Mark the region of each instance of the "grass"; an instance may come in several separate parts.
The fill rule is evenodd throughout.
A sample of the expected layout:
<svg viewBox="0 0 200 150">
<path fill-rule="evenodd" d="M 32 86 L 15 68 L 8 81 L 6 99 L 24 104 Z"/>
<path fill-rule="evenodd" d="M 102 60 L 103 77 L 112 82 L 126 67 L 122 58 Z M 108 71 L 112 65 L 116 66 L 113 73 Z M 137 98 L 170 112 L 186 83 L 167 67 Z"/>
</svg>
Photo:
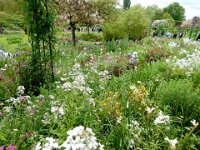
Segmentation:
<svg viewBox="0 0 200 150">
<path fill-rule="evenodd" d="M 13 53 L 17 52 L 19 48 L 19 44 L 28 44 L 28 36 L 23 33 L 25 32 L 21 31 L 17 31 L 17 34 L 12 32 L 9 34 L 0 34 L 0 45 L 8 52 Z M 15 39 L 19 39 L 19 41 L 17 42 L 12 43 L 12 39 L 13 40 Z M 4 31 L 7 32 L 9 31 Z"/>
</svg>

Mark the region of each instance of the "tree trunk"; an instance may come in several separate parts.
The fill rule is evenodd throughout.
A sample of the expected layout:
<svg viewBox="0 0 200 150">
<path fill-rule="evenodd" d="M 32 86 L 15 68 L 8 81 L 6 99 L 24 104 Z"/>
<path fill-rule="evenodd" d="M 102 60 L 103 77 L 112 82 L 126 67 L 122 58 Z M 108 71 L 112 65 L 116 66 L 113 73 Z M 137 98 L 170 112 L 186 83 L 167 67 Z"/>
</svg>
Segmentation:
<svg viewBox="0 0 200 150">
<path fill-rule="evenodd" d="M 89 35 L 90 30 L 89 26 L 87 26 L 87 31 Z"/>
<path fill-rule="evenodd" d="M 75 24 L 71 24 L 72 38 L 73 46 L 77 45 L 76 44 L 75 30 Z"/>
</svg>

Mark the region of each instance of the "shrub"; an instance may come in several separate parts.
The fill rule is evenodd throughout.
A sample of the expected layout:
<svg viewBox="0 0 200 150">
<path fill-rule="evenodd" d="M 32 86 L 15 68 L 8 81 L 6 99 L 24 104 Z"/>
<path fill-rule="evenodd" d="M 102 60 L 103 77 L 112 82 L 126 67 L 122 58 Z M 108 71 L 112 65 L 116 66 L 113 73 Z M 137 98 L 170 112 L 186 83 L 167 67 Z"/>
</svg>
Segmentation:
<svg viewBox="0 0 200 150">
<path fill-rule="evenodd" d="M 22 37 L 18 37 L 15 36 L 7 38 L 8 43 L 11 44 L 19 43 L 23 41 L 23 38 Z"/>
<path fill-rule="evenodd" d="M 88 34 L 84 33 L 85 34 L 82 34 L 78 37 L 81 39 L 85 41 L 99 41 L 103 40 L 103 36 L 100 34 L 96 34 L 92 33 Z"/>
<path fill-rule="evenodd" d="M 195 119 L 199 121 L 200 121 L 200 113 L 199 115 L 200 107 L 200 97 L 198 93 L 199 92 L 195 90 L 193 86 L 193 82 L 185 79 L 183 80 L 172 80 L 168 82 L 165 81 L 160 84 L 156 91 L 156 95 L 155 98 L 158 99 L 160 104 L 161 104 L 164 108 L 167 104 L 173 115 L 178 117 L 182 116 L 184 117 L 184 121 L 185 123 L 191 120 L 191 119 Z"/>
<path fill-rule="evenodd" d="M 137 5 L 128 10 L 129 11 L 124 11 L 115 16 L 112 21 L 105 23 L 103 27 L 103 33 L 105 40 L 110 41 L 113 39 L 123 39 L 127 37 L 129 37 L 129 39 L 135 40 L 139 40 L 145 36 L 145 31 L 147 28 L 149 24 L 149 20 L 147 19 L 145 9 L 139 5 Z"/>
</svg>

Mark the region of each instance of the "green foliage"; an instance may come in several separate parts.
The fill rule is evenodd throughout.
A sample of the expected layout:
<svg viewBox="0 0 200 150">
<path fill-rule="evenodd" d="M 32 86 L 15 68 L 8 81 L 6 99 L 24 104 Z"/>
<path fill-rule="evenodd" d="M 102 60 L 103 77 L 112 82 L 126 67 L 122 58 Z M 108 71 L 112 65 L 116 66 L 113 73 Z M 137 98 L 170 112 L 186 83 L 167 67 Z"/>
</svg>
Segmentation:
<svg viewBox="0 0 200 150">
<path fill-rule="evenodd" d="M 113 52 L 117 50 L 117 46 L 115 40 L 113 39 L 112 41 L 108 41 L 106 45 L 106 50 L 110 52 Z"/>
<path fill-rule="evenodd" d="M 110 41 L 113 39 L 123 39 L 128 37 L 130 39 L 135 40 L 139 40 L 145 36 L 145 34 L 146 30 L 149 25 L 149 20 L 147 19 L 147 15 L 144 8 L 139 5 L 137 5 L 128 10 L 129 11 L 124 11 L 118 14 L 111 21 L 104 24 L 103 29 L 103 34 L 106 41 Z"/>
<path fill-rule="evenodd" d="M 25 86 L 27 90 L 34 91 L 35 94 L 38 94 L 39 87 L 43 85 L 48 82 L 54 81 L 54 72 L 53 68 L 54 62 L 54 45 L 55 41 L 54 32 L 55 12 L 54 9 L 51 4 L 53 2 L 50 0 L 44 0 L 40 1 L 36 0 L 25 0 L 24 3 L 24 9 L 26 13 L 26 19 L 28 26 L 28 30 L 32 52 L 32 57 L 30 62 L 22 67 L 21 72 L 21 84 Z"/>
<path fill-rule="evenodd" d="M 5 100 L 5 99 L 10 97 L 16 94 L 12 91 L 15 91 L 16 86 L 17 82 L 16 73 L 16 68 L 12 66 L 13 67 L 6 66 L 8 67 L 4 67 L 3 63 L 4 64 L 9 63 L 11 62 L 8 60 L 4 60 L 4 61 L 0 59 L 0 68 L 4 68 L 5 69 L 4 71 L 0 71 L 0 92 L 1 90 L 0 95 L 0 102 L 1 104 L 1 100 Z"/>
<path fill-rule="evenodd" d="M 165 19 L 167 19 L 169 23 L 169 25 L 168 30 L 172 30 L 171 31 L 175 28 L 175 21 L 172 16 L 168 13 L 164 13 L 162 18 Z"/>
<path fill-rule="evenodd" d="M 107 23 L 106 22 L 103 26 L 103 35 L 105 40 L 108 41 L 112 41 L 114 39 L 122 39 L 126 38 L 127 34 L 125 30 L 125 27 L 123 23 L 124 19 L 123 21 L 124 18 L 121 17 L 116 19 L 118 20 L 113 22 Z"/>
<path fill-rule="evenodd" d="M 170 14 L 176 22 L 176 24 L 180 24 L 185 18 L 185 10 L 183 6 L 182 6 L 177 2 L 173 2 L 173 3 L 163 9 L 163 11 Z"/>
<path fill-rule="evenodd" d="M 200 121 L 200 113 L 199 115 L 200 107 L 200 100 L 199 91 L 194 88 L 193 82 L 192 82 L 188 80 L 172 80 L 168 82 L 165 81 L 160 84 L 156 91 L 156 99 L 160 101 L 161 106 L 169 106 L 169 110 L 171 111 L 173 115 L 178 117 L 182 116 L 184 117 L 184 121 L 187 122 L 193 119 Z"/>
<path fill-rule="evenodd" d="M 103 40 L 103 36 L 100 34 L 91 33 L 87 34 L 88 33 L 83 33 L 79 36 L 78 36 L 81 40 L 88 41 L 95 41 L 93 42 L 98 41 L 102 41 Z"/>
<path fill-rule="evenodd" d="M 5 0 L 7 1 L 3 0 L 0 0 L 0 11 L 3 11 L 9 14 L 16 14 L 18 12 L 19 8 L 18 4 L 17 4 L 16 0 Z"/>
<path fill-rule="evenodd" d="M 144 8 L 139 5 L 138 5 L 134 6 L 134 7 L 129 10 L 131 11 L 127 11 L 124 22 L 125 28 L 127 30 L 125 30 L 129 38 L 133 40 L 139 40 L 145 36 L 147 27 L 148 27 L 150 22 L 147 17 L 147 15 Z"/>
<path fill-rule="evenodd" d="M 23 38 L 18 36 L 15 36 L 7 38 L 7 40 L 9 44 L 20 43 L 23 39 Z"/>
<path fill-rule="evenodd" d="M 153 20 L 158 20 L 162 19 L 163 12 L 162 11 L 157 5 L 150 5 L 152 6 L 148 6 L 146 9 L 146 11 L 150 18 L 151 22 L 155 21 Z"/>
<path fill-rule="evenodd" d="M 7 28 L 11 30 L 20 30 L 18 29 L 23 28 L 24 24 L 23 20 L 23 16 L 22 15 L 12 14 L 8 14 L 4 12 L 1 12 L 0 10 L 0 26 L 2 26 L 2 25 L 6 28 Z"/>
</svg>

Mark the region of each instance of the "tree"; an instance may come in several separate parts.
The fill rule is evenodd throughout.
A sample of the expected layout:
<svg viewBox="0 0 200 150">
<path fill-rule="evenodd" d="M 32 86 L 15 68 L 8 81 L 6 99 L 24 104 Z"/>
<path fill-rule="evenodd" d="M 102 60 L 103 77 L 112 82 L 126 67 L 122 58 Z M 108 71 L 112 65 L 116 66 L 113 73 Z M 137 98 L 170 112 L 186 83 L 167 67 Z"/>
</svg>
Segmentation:
<svg viewBox="0 0 200 150">
<path fill-rule="evenodd" d="M 60 16 L 60 20 L 63 20 L 68 21 L 69 24 L 72 30 L 72 40 L 74 47 L 76 44 L 76 40 L 75 35 L 76 25 L 79 24 L 84 24 L 88 26 L 90 26 L 94 24 L 98 21 L 102 19 L 106 18 L 107 15 L 110 15 L 110 11 L 114 6 L 116 0 L 59 0 L 58 2 L 57 0 L 58 6 L 58 8 Z"/>
<path fill-rule="evenodd" d="M 131 0 L 123 0 L 123 7 L 125 10 L 130 8 L 131 2 Z"/>
<path fill-rule="evenodd" d="M 163 14 L 162 9 L 161 9 L 156 5 L 150 5 L 152 6 L 148 6 L 146 9 L 146 11 L 150 18 L 150 19 L 152 23 L 155 19 L 156 20 L 162 19 Z"/>
<path fill-rule="evenodd" d="M 164 12 L 170 14 L 172 16 L 176 23 L 176 25 L 180 24 L 184 19 L 185 21 L 185 11 L 184 7 L 183 7 L 177 2 L 175 2 L 171 4 L 163 9 Z"/>
<path fill-rule="evenodd" d="M 173 30 L 175 26 L 175 21 L 172 16 L 168 13 L 164 13 L 162 19 L 164 19 L 168 20 L 169 24 L 168 28 L 171 30 Z"/>
<path fill-rule="evenodd" d="M 113 39 L 121 39 L 129 37 L 127 38 L 134 40 L 139 40 L 145 36 L 145 33 L 150 23 L 150 21 L 147 16 L 147 14 L 144 8 L 140 5 L 135 5 L 135 6 L 130 8 L 129 10 L 120 12 L 114 17 L 113 18 L 111 21 L 107 22 L 104 23 L 103 33 L 104 37 L 107 41 L 111 41 Z"/>
<path fill-rule="evenodd" d="M 22 0 L 25 13 L 25 19 L 28 29 L 28 35 L 29 37 L 32 50 L 31 61 L 29 64 L 24 66 L 21 71 L 21 79 L 22 85 L 24 85 L 28 90 L 33 91 L 34 91 L 34 94 L 38 94 L 39 90 L 39 87 L 50 81 L 51 82 L 55 81 L 54 80 L 54 70 L 53 66 L 54 58 L 54 52 L 55 34 L 54 30 L 55 14 L 54 8 L 52 6 L 52 0 Z"/>
</svg>

